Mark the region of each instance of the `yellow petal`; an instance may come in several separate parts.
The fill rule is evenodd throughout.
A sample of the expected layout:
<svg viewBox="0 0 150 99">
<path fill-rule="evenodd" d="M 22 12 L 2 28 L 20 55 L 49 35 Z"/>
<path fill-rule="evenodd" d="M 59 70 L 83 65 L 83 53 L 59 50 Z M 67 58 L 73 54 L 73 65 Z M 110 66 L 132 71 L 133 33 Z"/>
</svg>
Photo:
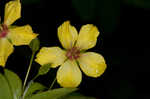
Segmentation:
<svg viewBox="0 0 150 99">
<path fill-rule="evenodd" d="M 17 46 L 22 45 L 28 45 L 31 41 L 32 39 L 36 38 L 38 34 L 33 33 L 31 26 L 27 25 L 24 26 L 11 28 L 9 29 L 8 38 L 11 39 L 12 43 Z"/>
<path fill-rule="evenodd" d="M 58 32 L 58 37 L 61 43 L 64 48 L 69 49 L 73 47 L 75 43 L 75 42 L 77 39 L 78 35 L 77 31 L 75 27 L 71 26 L 69 21 L 64 22 L 60 27 L 59 25 Z"/>
<path fill-rule="evenodd" d="M 13 45 L 6 39 L 8 38 L 0 38 L 0 66 L 5 66 L 5 64 L 9 55 L 13 52 Z"/>
<path fill-rule="evenodd" d="M 5 7 L 5 13 L 4 20 L 4 24 L 6 24 L 8 26 L 15 22 L 15 21 L 21 17 L 21 5 L 19 0 L 14 0 L 9 2 L 8 2 Z"/>
<path fill-rule="evenodd" d="M 53 68 L 54 68 L 62 64 L 63 64 L 66 59 L 66 58 L 65 54 L 67 53 L 58 47 L 43 47 L 43 49 L 42 47 L 40 51 L 37 55 L 35 61 L 41 65 L 47 64 L 50 63 Z"/>
<path fill-rule="evenodd" d="M 74 61 L 67 60 L 64 64 L 61 65 L 57 72 L 57 82 L 63 87 L 77 87 L 80 83 L 82 79 L 82 75 L 80 70 L 79 67 L 78 67 L 76 62 Z"/>
<path fill-rule="evenodd" d="M 82 50 L 86 50 L 91 48 L 95 46 L 96 44 L 97 38 L 99 34 L 99 32 L 96 26 L 91 25 L 93 24 L 88 24 L 83 26 L 82 25 L 77 41 L 76 46 Z"/>
<path fill-rule="evenodd" d="M 106 68 L 105 60 L 104 60 L 103 56 L 100 55 L 100 54 L 92 52 L 88 52 L 81 54 L 81 55 L 78 59 L 78 60 L 80 67 L 84 73 L 88 76 L 93 77 L 97 77 L 103 74 Z"/>
</svg>

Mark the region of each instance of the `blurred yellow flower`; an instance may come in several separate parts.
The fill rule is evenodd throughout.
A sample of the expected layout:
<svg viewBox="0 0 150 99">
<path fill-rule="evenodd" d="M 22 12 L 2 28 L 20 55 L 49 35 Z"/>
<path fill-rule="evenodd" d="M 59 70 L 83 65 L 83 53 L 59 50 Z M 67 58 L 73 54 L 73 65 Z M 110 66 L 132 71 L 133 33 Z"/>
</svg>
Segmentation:
<svg viewBox="0 0 150 99">
<path fill-rule="evenodd" d="M 17 46 L 22 45 L 28 45 L 32 39 L 36 38 L 37 34 L 34 34 L 32 30 L 31 26 L 27 25 L 19 27 L 17 26 L 11 26 L 15 21 L 21 17 L 21 5 L 20 0 L 15 0 L 8 2 L 5 6 L 4 22 L 0 24 L 0 66 L 5 66 L 5 64 L 9 55 L 13 52 L 14 48 L 13 49 L 13 45 Z"/>
<path fill-rule="evenodd" d="M 69 21 L 65 21 L 58 29 L 58 37 L 62 45 L 65 49 L 65 50 L 60 49 L 62 48 L 56 47 L 45 47 L 41 48 L 40 52 L 37 54 L 36 59 L 35 61 L 42 65 L 46 64 L 51 63 L 53 68 L 57 67 L 57 66 L 61 65 L 57 73 L 57 82 L 63 87 L 77 87 L 80 83 L 82 79 L 82 75 L 80 70 L 78 66 L 79 65 L 81 69 L 87 76 L 94 77 L 98 77 L 103 74 L 106 68 L 106 64 L 104 59 L 103 56 L 97 53 L 93 52 L 83 52 L 83 50 L 86 50 L 91 48 L 95 46 L 96 44 L 97 38 L 99 34 L 99 32 L 96 26 L 94 26 L 91 24 L 89 24 L 82 26 L 80 31 L 78 35 L 76 28 L 72 26 L 71 26 Z"/>
</svg>

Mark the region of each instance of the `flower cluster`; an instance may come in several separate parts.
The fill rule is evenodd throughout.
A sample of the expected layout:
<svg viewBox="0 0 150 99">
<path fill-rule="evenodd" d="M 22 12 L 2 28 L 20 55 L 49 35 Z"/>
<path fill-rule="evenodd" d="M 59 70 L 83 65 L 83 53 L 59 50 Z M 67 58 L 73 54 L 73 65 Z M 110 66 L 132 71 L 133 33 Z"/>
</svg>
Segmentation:
<svg viewBox="0 0 150 99">
<path fill-rule="evenodd" d="M 42 67 L 46 64 L 51 64 L 51 67 L 54 68 L 60 66 L 57 72 L 57 82 L 63 87 L 77 87 L 81 82 L 82 78 L 82 74 L 81 69 L 87 76 L 92 77 L 96 77 L 94 78 L 101 76 L 104 72 L 106 68 L 106 64 L 104 59 L 103 56 L 95 52 L 86 51 L 91 48 L 92 48 L 96 45 L 97 39 L 100 33 L 97 27 L 91 24 L 83 25 L 78 33 L 75 27 L 71 25 L 69 21 L 65 21 L 62 25 L 58 27 L 58 37 L 64 49 L 60 49 L 62 48 L 56 46 L 54 47 L 42 47 L 36 57 L 35 61 L 41 65 Z M 38 34 L 35 34 L 32 29 L 30 25 L 20 26 L 14 26 L 12 25 L 15 21 L 21 17 L 21 7 L 20 0 L 15 0 L 7 3 L 5 7 L 4 22 L 0 24 L 0 65 L 4 67 L 7 60 L 8 56 L 10 56 L 14 49 L 13 45 L 16 46 L 25 45 L 29 45 L 29 44 L 33 39 L 37 37 Z"/>
</svg>

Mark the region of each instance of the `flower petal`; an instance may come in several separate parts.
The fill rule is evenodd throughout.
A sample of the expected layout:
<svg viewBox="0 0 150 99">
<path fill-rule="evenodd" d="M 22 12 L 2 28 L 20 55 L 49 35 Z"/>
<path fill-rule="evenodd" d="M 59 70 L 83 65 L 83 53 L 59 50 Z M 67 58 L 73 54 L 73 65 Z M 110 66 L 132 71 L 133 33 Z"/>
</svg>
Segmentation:
<svg viewBox="0 0 150 99">
<path fill-rule="evenodd" d="M 36 38 L 38 34 L 33 33 L 32 29 L 30 25 L 26 25 L 24 26 L 11 28 L 9 29 L 8 38 L 11 39 L 12 43 L 17 46 L 22 45 L 28 45 L 31 41 L 32 39 Z"/>
<path fill-rule="evenodd" d="M 100 54 L 92 52 L 88 52 L 81 54 L 81 55 L 78 59 L 78 60 L 80 67 L 87 76 L 93 77 L 97 77 L 103 74 L 106 68 L 105 60 L 104 60 L 103 56 L 100 55 Z"/>
<path fill-rule="evenodd" d="M 69 49 L 73 47 L 75 43 L 75 42 L 77 39 L 78 35 L 77 31 L 75 27 L 71 26 L 69 21 L 64 22 L 61 26 L 58 27 L 58 37 L 61 43 L 64 48 Z"/>
<path fill-rule="evenodd" d="M 0 66 L 5 66 L 5 64 L 9 55 L 13 52 L 14 49 L 12 44 L 6 39 L 8 38 L 0 38 Z"/>
<path fill-rule="evenodd" d="M 49 63 L 53 64 L 51 66 L 54 68 L 62 64 L 63 64 L 66 59 L 66 58 L 65 54 L 67 53 L 58 47 L 43 47 L 43 49 L 42 47 L 40 51 L 37 55 L 35 61 L 41 65 L 48 64 Z"/>
<path fill-rule="evenodd" d="M 6 4 L 5 9 L 4 23 L 5 24 L 8 26 L 15 22 L 15 21 L 21 17 L 21 7 L 20 0 L 13 0 L 15 1 L 11 1 Z"/>
<path fill-rule="evenodd" d="M 79 67 L 78 67 L 76 62 L 74 61 L 67 60 L 63 65 L 62 63 L 62 67 L 61 65 L 57 72 L 57 80 L 59 84 L 63 87 L 77 87 L 80 83 L 82 79 L 82 75 L 80 70 Z"/>
<path fill-rule="evenodd" d="M 86 50 L 91 48 L 95 46 L 96 44 L 97 38 L 99 34 L 99 32 L 96 26 L 91 25 L 93 24 L 88 24 L 83 26 L 82 25 L 77 41 L 76 45 L 79 49 L 80 47 L 80 50 Z"/>
</svg>

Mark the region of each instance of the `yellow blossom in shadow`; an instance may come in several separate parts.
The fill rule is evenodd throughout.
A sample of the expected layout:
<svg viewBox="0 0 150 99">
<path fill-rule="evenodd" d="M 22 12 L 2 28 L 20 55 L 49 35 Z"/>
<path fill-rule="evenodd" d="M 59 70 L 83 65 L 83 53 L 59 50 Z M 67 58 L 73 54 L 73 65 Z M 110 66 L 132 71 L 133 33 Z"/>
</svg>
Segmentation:
<svg viewBox="0 0 150 99">
<path fill-rule="evenodd" d="M 88 24 L 81 27 L 79 34 L 78 34 L 76 29 L 75 27 L 71 25 L 69 21 L 65 21 L 58 29 L 58 37 L 62 45 L 65 49 L 65 50 L 62 49 L 58 47 L 43 47 L 37 55 L 35 61 L 39 63 L 39 64 L 43 66 L 44 64 L 51 63 L 53 68 L 60 66 L 57 72 L 57 82 L 63 87 L 77 87 L 81 82 L 82 78 L 82 74 L 80 70 L 81 69 L 86 75 L 92 77 L 96 77 L 94 78 L 101 76 L 104 72 L 106 68 L 106 64 L 104 59 L 103 56 L 97 53 L 93 52 L 85 52 L 85 50 L 89 49 L 95 46 L 96 44 L 97 38 L 100 33 L 97 28 L 97 27 L 91 24 Z"/>
<path fill-rule="evenodd" d="M 21 5 L 20 0 L 15 0 L 8 2 L 5 6 L 4 22 L 0 24 L 0 66 L 5 66 L 6 62 L 8 57 L 13 51 L 14 50 L 13 45 L 17 46 L 22 45 L 28 45 L 32 39 L 36 38 L 37 36 L 37 34 L 34 34 L 30 25 L 20 26 L 12 26 L 12 25 L 15 21 L 21 17 Z"/>
</svg>

